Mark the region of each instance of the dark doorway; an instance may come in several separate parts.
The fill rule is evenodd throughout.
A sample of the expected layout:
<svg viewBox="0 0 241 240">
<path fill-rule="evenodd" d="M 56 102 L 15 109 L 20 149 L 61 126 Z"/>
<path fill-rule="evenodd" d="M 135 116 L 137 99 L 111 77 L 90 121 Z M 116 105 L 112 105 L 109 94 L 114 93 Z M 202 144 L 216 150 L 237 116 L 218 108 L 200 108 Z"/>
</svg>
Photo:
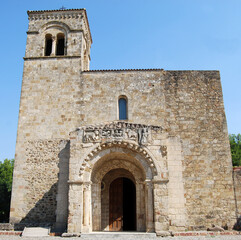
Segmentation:
<svg viewBox="0 0 241 240">
<path fill-rule="evenodd" d="M 136 192 L 135 185 L 131 180 L 127 178 L 123 178 L 123 231 L 135 231 L 136 229 Z"/>
<path fill-rule="evenodd" d="M 136 229 L 136 192 L 135 185 L 130 179 L 126 178 L 117 178 L 110 184 L 109 195 L 109 230 L 112 231 L 135 231 Z"/>
</svg>

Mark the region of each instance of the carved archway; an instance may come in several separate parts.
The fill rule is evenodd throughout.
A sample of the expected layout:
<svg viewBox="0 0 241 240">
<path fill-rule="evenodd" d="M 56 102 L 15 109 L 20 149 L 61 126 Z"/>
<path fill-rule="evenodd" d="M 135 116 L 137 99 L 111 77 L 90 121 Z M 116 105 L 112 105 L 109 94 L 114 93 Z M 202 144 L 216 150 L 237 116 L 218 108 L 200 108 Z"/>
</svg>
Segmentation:
<svg viewBox="0 0 241 240">
<path fill-rule="evenodd" d="M 141 231 L 154 232 L 154 210 L 153 185 L 160 178 L 166 178 L 166 172 L 162 173 L 160 168 L 159 159 L 155 159 L 155 157 L 159 158 L 160 154 L 156 147 L 156 142 L 160 143 L 161 135 L 163 130 L 161 127 L 130 123 L 126 122 L 113 122 L 111 123 L 82 127 L 69 134 L 70 138 L 71 156 L 70 160 L 69 217 L 68 231 L 73 232 L 79 231 L 84 232 L 99 231 L 103 230 L 101 227 L 101 192 L 101 182 L 105 176 L 112 171 L 120 171 L 117 169 L 122 169 L 129 172 L 133 177 L 133 181 L 136 187 L 137 219 L 137 231 Z"/>
<path fill-rule="evenodd" d="M 133 177 L 136 188 L 136 205 L 137 231 L 153 231 L 153 201 L 152 184 L 151 182 L 156 173 L 155 165 L 149 154 L 144 150 L 134 144 L 130 144 L 122 142 L 122 143 L 114 142 L 116 143 L 106 143 L 92 150 L 90 155 L 88 153 L 88 161 L 81 165 L 84 169 L 81 175 L 83 182 L 91 182 L 91 193 L 85 195 L 91 197 L 92 211 L 87 215 L 91 215 L 92 219 L 92 231 L 109 230 L 103 227 L 103 209 L 101 209 L 101 183 L 104 177 L 112 171 L 122 169 L 130 173 Z M 121 178 L 121 174 L 115 176 Z"/>
<path fill-rule="evenodd" d="M 95 164 L 99 161 L 102 157 L 114 152 L 126 154 L 131 156 L 137 160 L 145 170 L 146 174 L 146 178 L 152 178 L 157 175 L 157 168 L 154 162 L 156 161 L 152 158 L 154 158 L 149 151 L 144 146 L 140 146 L 132 142 L 118 141 L 115 141 L 111 142 L 106 142 L 96 146 L 85 156 L 82 163 L 80 168 L 79 175 L 84 181 L 90 181 L 91 179 L 90 173 L 92 172 L 92 169 Z"/>
</svg>

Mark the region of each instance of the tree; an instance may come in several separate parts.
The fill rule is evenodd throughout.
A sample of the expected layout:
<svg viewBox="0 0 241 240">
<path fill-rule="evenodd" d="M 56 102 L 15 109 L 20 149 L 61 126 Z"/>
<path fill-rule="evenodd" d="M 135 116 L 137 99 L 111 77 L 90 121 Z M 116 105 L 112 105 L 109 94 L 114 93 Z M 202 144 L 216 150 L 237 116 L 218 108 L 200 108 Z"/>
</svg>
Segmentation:
<svg viewBox="0 0 241 240">
<path fill-rule="evenodd" d="M 5 159 L 4 162 L 0 162 L 0 222 L 7 222 L 9 221 L 10 201 L 11 197 L 12 181 L 13 169 L 14 163 L 14 159 L 8 160 L 10 159 Z"/>
<path fill-rule="evenodd" d="M 230 143 L 231 151 L 233 166 L 241 166 L 241 134 L 236 134 L 238 135 L 233 134 L 229 134 L 229 139 Z"/>
</svg>

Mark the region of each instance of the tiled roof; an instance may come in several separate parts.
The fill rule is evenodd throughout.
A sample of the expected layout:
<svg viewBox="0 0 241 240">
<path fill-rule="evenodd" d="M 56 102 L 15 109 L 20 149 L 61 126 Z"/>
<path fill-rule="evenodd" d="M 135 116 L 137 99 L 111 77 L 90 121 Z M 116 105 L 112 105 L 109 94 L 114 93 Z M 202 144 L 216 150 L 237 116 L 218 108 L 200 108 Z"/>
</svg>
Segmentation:
<svg viewBox="0 0 241 240">
<path fill-rule="evenodd" d="M 34 11 L 30 10 L 26 12 L 29 14 L 30 13 L 39 13 L 50 12 L 48 13 L 52 12 L 56 12 L 67 11 L 74 11 L 87 10 L 84 8 L 80 8 L 82 9 L 66 9 L 52 10 L 40 10 L 36 11 L 32 10 Z"/>
<path fill-rule="evenodd" d="M 157 69 L 153 68 L 155 69 L 108 69 L 86 70 L 82 72 L 86 73 L 91 72 L 89 73 L 96 72 L 115 72 L 124 71 L 122 72 L 127 71 L 166 71 L 175 73 L 188 72 L 205 72 L 212 73 L 219 72 L 219 70 L 171 70 Z"/>
<path fill-rule="evenodd" d="M 102 70 L 87 70 L 82 72 L 88 72 L 86 73 L 91 72 L 110 72 L 114 71 L 112 72 L 119 71 L 164 71 L 164 69 L 106 69 Z"/>
</svg>

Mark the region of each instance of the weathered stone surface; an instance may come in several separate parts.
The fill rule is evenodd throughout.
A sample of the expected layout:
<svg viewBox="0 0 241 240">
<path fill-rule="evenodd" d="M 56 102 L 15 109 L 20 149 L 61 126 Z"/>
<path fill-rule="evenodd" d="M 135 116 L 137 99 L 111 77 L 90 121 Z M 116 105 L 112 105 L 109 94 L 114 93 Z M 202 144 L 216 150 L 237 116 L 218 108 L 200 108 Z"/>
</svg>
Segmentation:
<svg viewBox="0 0 241 240">
<path fill-rule="evenodd" d="M 241 167 L 239 167 L 234 169 L 234 183 L 235 193 L 237 208 L 237 221 L 234 228 L 235 229 L 240 231 L 241 229 Z"/>
<path fill-rule="evenodd" d="M 64 233 L 60 236 L 65 237 L 80 237 L 80 234 L 78 233 Z"/>
<path fill-rule="evenodd" d="M 205 230 L 213 224 L 232 228 L 236 221 L 236 213 L 235 196 L 239 210 L 241 189 L 237 186 L 235 195 L 232 175 L 232 166 L 219 71 L 166 71 L 162 69 L 150 70 L 131 70 L 89 71 L 89 55 L 91 39 L 85 10 L 74 10 L 29 12 L 29 26 L 24 67 L 17 140 L 10 219 L 12 223 L 23 225 L 34 224 L 48 224 L 61 231 L 68 229 L 69 233 L 108 230 L 109 206 L 108 200 L 110 183 L 117 177 L 126 177 L 132 181 L 136 188 L 136 230 L 141 231 L 155 232 L 193 230 Z M 118 100 L 124 96 L 127 101 L 128 120 L 119 120 Z M 58 35 L 64 36 L 64 55 L 59 56 L 56 51 Z M 45 56 L 47 36 L 51 38 L 53 48 L 50 56 Z M 236 176 L 236 183 L 241 180 Z"/>
<path fill-rule="evenodd" d="M 8 223 L 0 223 L 0 230 L 8 231 L 12 231 L 14 228 L 12 224 Z"/>
<path fill-rule="evenodd" d="M 216 225 L 212 226 L 212 227 L 207 229 L 207 231 L 219 232 L 223 232 L 224 230 L 225 229 L 219 226 L 214 226 Z"/>
<path fill-rule="evenodd" d="M 23 232 L 22 235 L 24 237 L 44 237 L 49 236 L 50 230 L 50 228 L 36 227 L 25 227 Z"/>
<path fill-rule="evenodd" d="M 157 236 L 164 237 L 172 236 L 171 232 L 167 231 L 157 231 L 156 234 Z"/>
</svg>

